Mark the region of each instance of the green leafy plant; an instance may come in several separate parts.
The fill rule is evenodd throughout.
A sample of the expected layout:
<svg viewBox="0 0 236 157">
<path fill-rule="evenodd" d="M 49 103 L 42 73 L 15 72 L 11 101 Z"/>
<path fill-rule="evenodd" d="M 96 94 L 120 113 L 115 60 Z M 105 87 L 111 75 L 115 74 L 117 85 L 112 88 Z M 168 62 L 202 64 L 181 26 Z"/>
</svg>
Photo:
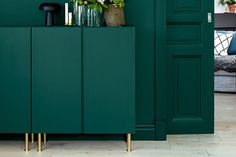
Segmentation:
<svg viewBox="0 0 236 157">
<path fill-rule="evenodd" d="M 104 2 L 106 1 L 104 0 L 88 0 L 89 4 L 91 8 L 92 9 L 100 12 L 101 13 L 102 13 L 104 8 L 107 8 L 107 6 Z"/>
<path fill-rule="evenodd" d="M 104 8 L 107 8 L 107 4 L 105 4 L 105 0 L 71 0 L 73 4 L 81 5 L 79 6 L 85 5 L 89 6 L 92 10 L 95 10 L 101 13 L 102 13 Z"/>
<path fill-rule="evenodd" d="M 71 0 L 72 3 L 74 4 L 78 3 L 76 4 L 81 6 L 85 4 L 85 1 L 83 0 Z"/>
<path fill-rule="evenodd" d="M 122 8 L 126 5 L 125 4 L 124 0 L 110 0 L 110 3 L 114 5 L 116 7 Z"/>
<path fill-rule="evenodd" d="M 232 5 L 236 4 L 236 0 L 219 0 L 219 4 L 223 5 L 227 4 L 228 5 Z"/>
</svg>

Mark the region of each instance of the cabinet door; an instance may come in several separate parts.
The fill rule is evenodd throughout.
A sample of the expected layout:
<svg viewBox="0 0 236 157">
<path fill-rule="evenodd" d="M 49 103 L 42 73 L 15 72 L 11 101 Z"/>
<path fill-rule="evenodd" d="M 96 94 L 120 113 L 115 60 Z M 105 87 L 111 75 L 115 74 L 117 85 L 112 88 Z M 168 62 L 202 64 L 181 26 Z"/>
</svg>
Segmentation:
<svg viewBox="0 0 236 157">
<path fill-rule="evenodd" d="M 133 27 L 125 27 L 123 28 L 84 28 L 83 32 L 83 87 L 84 91 L 83 96 L 83 128 L 84 133 L 113 134 L 134 133 L 135 129 L 135 32 Z"/>
<path fill-rule="evenodd" d="M 32 125 L 34 133 L 81 133 L 81 28 L 71 28 L 55 27 L 53 28 L 33 28 L 32 33 L 32 44 L 33 68 L 32 66 L 33 74 L 33 86 L 32 115 Z"/>
<path fill-rule="evenodd" d="M 30 113 L 31 109 L 30 102 L 30 49 L 30 28 L 16 27 L 12 28 L 2 27 L 0 29 L 0 133 L 23 133 L 30 132 L 30 117 Z"/>
</svg>

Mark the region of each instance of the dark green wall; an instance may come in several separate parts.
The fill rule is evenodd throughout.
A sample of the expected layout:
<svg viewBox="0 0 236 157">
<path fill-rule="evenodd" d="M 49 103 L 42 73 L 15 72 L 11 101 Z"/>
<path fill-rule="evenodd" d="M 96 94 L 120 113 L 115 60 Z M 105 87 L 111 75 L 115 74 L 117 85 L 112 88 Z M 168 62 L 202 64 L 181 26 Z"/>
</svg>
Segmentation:
<svg viewBox="0 0 236 157">
<path fill-rule="evenodd" d="M 10 0 L 12 1 L 6 0 L 1 0 L 0 3 L 0 25 L 43 25 L 44 23 L 44 12 L 39 10 L 38 8 L 41 3 L 44 2 L 56 2 L 61 4 L 62 6 L 63 4 L 64 3 L 69 1 L 65 0 Z M 61 8 L 63 9 L 62 12 L 58 15 L 57 15 L 57 19 L 60 19 L 55 22 L 58 24 L 63 24 L 64 19 L 58 17 L 63 17 L 64 7 Z"/>
<path fill-rule="evenodd" d="M 155 128 L 156 130 L 155 121 L 155 99 L 154 94 L 155 88 L 155 4 L 155 0 L 151 0 L 145 1 L 145 6 L 142 0 L 126 0 L 126 22 L 131 25 L 135 25 L 136 29 L 136 120 L 137 128 L 136 132 L 137 136 L 141 136 L 145 135 L 150 139 L 155 139 Z"/>
<path fill-rule="evenodd" d="M 136 29 L 136 96 L 136 133 L 135 138 L 140 139 L 150 139 L 155 140 L 156 136 L 155 113 L 154 91 L 155 83 L 155 20 L 155 0 L 151 0 L 145 1 L 145 6 L 142 0 L 126 0 L 126 10 L 125 8 L 126 16 L 126 20 L 127 24 L 131 25 L 135 25 Z M 0 5 L 0 25 L 25 25 L 29 26 L 36 25 L 44 25 L 44 12 L 38 10 L 38 6 L 43 2 L 57 2 L 62 4 L 62 11 L 57 17 L 57 25 L 63 25 L 64 21 L 64 2 L 68 2 L 70 0 L 46 0 L 48 1 L 40 0 L 1 0 Z"/>
</svg>

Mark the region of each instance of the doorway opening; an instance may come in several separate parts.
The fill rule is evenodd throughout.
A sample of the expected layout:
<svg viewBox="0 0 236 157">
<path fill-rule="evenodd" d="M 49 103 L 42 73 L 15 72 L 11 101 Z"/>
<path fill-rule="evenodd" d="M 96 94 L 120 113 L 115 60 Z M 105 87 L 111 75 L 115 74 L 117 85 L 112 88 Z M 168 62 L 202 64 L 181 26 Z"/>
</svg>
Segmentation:
<svg viewBox="0 0 236 157">
<path fill-rule="evenodd" d="M 225 1 L 219 0 L 215 0 L 215 13 L 214 48 L 214 55 L 215 65 L 214 67 L 215 71 L 214 75 L 215 81 L 214 80 L 215 88 L 214 86 L 215 96 L 215 132 L 225 135 L 235 133 L 236 136 L 236 12 L 229 9 L 230 7 Z"/>
</svg>

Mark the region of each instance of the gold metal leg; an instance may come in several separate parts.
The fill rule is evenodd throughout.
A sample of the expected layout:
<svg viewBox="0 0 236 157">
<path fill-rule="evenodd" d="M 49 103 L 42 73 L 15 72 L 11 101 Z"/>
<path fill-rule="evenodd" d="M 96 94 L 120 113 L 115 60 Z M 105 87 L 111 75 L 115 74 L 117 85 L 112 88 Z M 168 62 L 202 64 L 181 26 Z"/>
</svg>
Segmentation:
<svg viewBox="0 0 236 157">
<path fill-rule="evenodd" d="M 35 134 L 31 133 L 31 143 L 34 143 L 34 135 Z"/>
<path fill-rule="evenodd" d="M 29 150 L 29 136 L 27 132 L 25 135 L 24 151 L 28 152 Z"/>
<path fill-rule="evenodd" d="M 41 152 L 42 150 L 42 144 L 41 133 L 39 133 L 38 136 L 38 152 Z"/>
<path fill-rule="evenodd" d="M 47 137 L 45 136 L 47 136 L 45 132 L 44 134 L 44 144 L 48 143 L 47 142 Z"/>
<path fill-rule="evenodd" d="M 132 151 L 131 146 L 131 134 L 129 134 L 131 133 L 127 134 L 127 151 L 130 152 Z"/>
</svg>

